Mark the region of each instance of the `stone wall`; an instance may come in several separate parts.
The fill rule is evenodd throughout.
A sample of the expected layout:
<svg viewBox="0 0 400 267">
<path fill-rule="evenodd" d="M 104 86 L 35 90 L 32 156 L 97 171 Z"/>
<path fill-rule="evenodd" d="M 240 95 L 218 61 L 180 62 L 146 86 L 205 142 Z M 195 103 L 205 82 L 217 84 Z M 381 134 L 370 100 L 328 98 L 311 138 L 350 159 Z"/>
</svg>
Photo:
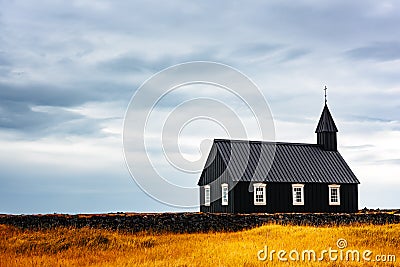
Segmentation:
<svg viewBox="0 0 400 267">
<path fill-rule="evenodd" d="M 220 214 L 198 213 L 152 213 L 148 214 L 126 213 L 119 213 L 88 215 L 65 215 L 61 214 L 43 215 L 0 215 L 0 224 L 6 224 L 15 226 L 22 229 L 47 229 L 57 227 L 74 227 L 78 228 L 85 227 L 100 228 L 114 230 L 121 230 L 131 232 L 145 231 L 160 232 L 167 232 L 184 233 L 218 231 L 237 231 L 256 227 L 264 224 L 271 223 L 286 225 L 334 226 L 356 224 L 378 224 L 400 223 L 400 215 L 395 212 L 363 212 L 355 214 L 259 214 Z"/>
</svg>

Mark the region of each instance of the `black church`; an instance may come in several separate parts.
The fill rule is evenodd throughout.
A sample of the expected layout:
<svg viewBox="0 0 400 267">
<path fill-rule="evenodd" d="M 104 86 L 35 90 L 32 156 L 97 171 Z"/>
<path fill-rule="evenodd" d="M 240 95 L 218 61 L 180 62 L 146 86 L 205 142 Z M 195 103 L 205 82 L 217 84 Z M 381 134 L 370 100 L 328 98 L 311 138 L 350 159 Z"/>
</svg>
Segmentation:
<svg viewBox="0 0 400 267">
<path fill-rule="evenodd" d="M 359 181 L 341 155 L 337 150 L 337 128 L 325 100 L 324 107 L 315 132 L 317 136 L 317 144 L 290 143 L 240 140 L 215 139 L 198 183 L 200 190 L 200 212 L 229 213 L 325 212 L 339 212 L 350 213 L 358 211 L 358 187 Z"/>
</svg>

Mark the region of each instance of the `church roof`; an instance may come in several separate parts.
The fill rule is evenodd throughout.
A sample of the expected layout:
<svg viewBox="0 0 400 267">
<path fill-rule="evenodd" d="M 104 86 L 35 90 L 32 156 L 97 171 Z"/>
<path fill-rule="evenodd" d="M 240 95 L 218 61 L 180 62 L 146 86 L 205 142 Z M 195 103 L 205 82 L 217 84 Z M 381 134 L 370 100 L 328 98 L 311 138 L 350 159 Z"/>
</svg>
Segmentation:
<svg viewBox="0 0 400 267">
<path fill-rule="evenodd" d="M 358 180 L 338 151 L 325 151 L 319 145 L 313 144 L 284 143 L 278 142 L 268 142 L 237 140 L 216 139 L 213 144 L 206 165 L 199 180 L 198 185 L 204 185 L 210 183 L 218 177 L 209 178 L 206 174 L 207 168 L 216 168 L 212 161 L 218 162 L 215 157 L 222 158 L 223 165 L 232 181 L 247 181 L 272 182 L 305 183 L 320 183 L 359 184 Z"/>
<path fill-rule="evenodd" d="M 315 132 L 317 133 L 326 132 L 338 132 L 338 130 L 336 126 L 332 116 L 326 103 L 325 105 L 319 121 Z"/>
</svg>

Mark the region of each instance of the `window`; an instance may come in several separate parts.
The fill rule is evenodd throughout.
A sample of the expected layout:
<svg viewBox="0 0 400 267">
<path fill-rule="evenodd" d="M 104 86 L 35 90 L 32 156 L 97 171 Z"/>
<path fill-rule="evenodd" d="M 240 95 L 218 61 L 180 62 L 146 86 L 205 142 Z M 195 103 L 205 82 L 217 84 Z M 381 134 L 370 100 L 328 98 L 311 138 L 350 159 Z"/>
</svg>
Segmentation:
<svg viewBox="0 0 400 267">
<path fill-rule="evenodd" d="M 206 206 L 210 206 L 210 187 L 209 185 L 205 185 L 204 188 L 204 205 Z"/>
<path fill-rule="evenodd" d="M 228 205 L 228 184 L 224 183 L 225 184 L 221 184 L 221 189 L 222 187 L 221 193 L 222 191 L 221 202 L 222 200 L 222 205 Z"/>
<path fill-rule="evenodd" d="M 304 184 L 292 184 L 293 198 L 293 205 L 304 205 Z"/>
<path fill-rule="evenodd" d="M 328 185 L 329 189 L 329 205 L 340 205 L 340 185 Z"/>
<path fill-rule="evenodd" d="M 255 183 L 254 185 L 253 183 L 254 189 L 254 205 L 266 205 L 266 184 L 260 183 Z"/>
</svg>

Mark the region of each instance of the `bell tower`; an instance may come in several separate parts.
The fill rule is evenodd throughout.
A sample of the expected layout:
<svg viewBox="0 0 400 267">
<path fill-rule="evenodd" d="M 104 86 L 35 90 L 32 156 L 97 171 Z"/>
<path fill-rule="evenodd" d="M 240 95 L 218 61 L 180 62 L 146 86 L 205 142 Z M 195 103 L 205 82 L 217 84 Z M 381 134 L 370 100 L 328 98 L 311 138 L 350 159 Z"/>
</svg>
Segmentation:
<svg viewBox="0 0 400 267">
<path fill-rule="evenodd" d="M 325 91 L 325 104 L 315 132 L 316 134 L 317 132 L 317 144 L 321 146 L 324 150 L 329 151 L 337 151 L 337 134 L 338 130 L 336 126 L 332 116 L 327 105 L 327 97 L 326 92 L 327 88 L 326 85 L 324 89 Z"/>
</svg>

